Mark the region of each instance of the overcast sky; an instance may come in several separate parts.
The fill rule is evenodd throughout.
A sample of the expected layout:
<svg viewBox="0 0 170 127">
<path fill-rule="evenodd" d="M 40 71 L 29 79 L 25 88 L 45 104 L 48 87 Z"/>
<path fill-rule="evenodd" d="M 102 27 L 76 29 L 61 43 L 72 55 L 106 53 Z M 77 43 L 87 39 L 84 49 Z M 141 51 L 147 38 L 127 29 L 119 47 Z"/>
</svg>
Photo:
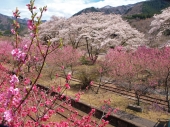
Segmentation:
<svg viewBox="0 0 170 127">
<path fill-rule="evenodd" d="M 35 0 L 35 6 L 36 4 L 37 8 L 42 7 L 46 5 L 48 10 L 43 16 L 43 19 L 48 20 L 49 20 L 52 15 L 66 17 L 68 18 L 69 17 L 81 10 L 88 7 L 96 7 L 100 8 L 105 6 L 108 5 L 115 7 L 117 6 L 131 4 L 136 3 L 142 1 L 146 1 L 144 0 Z M 16 7 L 18 7 L 21 13 L 21 18 L 29 18 L 30 14 L 25 5 L 29 3 L 30 0 L 0 0 L 1 5 L 0 9 L 0 13 L 5 15 L 12 16 L 12 11 L 14 11 Z"/>
</svg>

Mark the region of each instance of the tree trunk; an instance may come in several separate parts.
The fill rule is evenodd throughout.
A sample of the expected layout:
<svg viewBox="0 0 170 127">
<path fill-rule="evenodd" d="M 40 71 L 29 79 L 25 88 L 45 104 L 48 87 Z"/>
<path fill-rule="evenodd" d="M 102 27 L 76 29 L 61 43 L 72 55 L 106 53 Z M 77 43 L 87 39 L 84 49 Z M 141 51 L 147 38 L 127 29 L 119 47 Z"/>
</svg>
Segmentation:
<svg viewBox="0 0 170 127">
<path fill-rule="evenodd" d="M 168 104 L 168 112 L 170 112 L 170 106 L 169 93 L 169 86 L 168 81 L 170 74 L 170 69 L 168 67 L 168 73 L 165 80 L 165 88 L 166 96 L 166 100 Z"/>
<path fill-rule="evenodd" d="M 140 95 L 136 94 L 137 102 L 137 106 L 140 106 Z"/>
<path fill-rule="evenodd" d="M 101 72 L 100 74 L 100 78 L 99 85 L 97 89 L 96 94 L 98 94 L 99 90 L 102 85 L 101 82 L 102 82 L 102 78 L 103 74 Z"/>
<path fill-rule="evenodd" d="M 99 90 L 101 86 L 101 85 L 100 83 L 97 89 L 96 94 L 98 94 Z"/>
<path fill-rule="evenodd" d="M 168 113 L 170 113 L 170 100 L 168 100 Z"/>
<path fill-rule="evenodd" d="M 28 74 L 30 72 L 30 68 L 31 68 L 28 64 L 27 69 Z"/>
</svg>

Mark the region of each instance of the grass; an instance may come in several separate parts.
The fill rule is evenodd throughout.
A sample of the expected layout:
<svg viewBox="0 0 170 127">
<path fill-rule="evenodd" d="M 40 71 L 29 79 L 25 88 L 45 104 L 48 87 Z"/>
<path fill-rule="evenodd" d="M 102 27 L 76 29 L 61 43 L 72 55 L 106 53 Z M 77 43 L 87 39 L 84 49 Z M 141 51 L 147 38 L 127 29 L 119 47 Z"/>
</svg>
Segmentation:
<svg viewBox="0 0 170 127">
<path fill-rule="evenodd" d="M 83 90 L 84 93 L 81 97 L 80 101 L 85 103 L 93 107 L 95 107 L 99 108 L 103 105 L 105 104 L 104 101 L 105 100 L 111 100 L 111 102 L 110 106 L 115 108 L 119 108 L 120 110 L 125 111 L 128 113 L 133 114 L 140 117 L 156 122 L 159 120 L 157 119 L 169 119 L 169 114 L 163 111 L 159 111 L 154 109 L 155 108 L 151 106 L 153 105 L 144 104 L 146 103 L 141 103 L 142 108 L 144 109 L 142 113 L 133 111 L 126 108 L 128 105 L 129 104 L 134 104 L 135 102 L 135 101 L 131 99 L 127 99 L 127 98 L 116 94 L 108 91 L 102 90 L 100 88 L 99 94 L 95 94 L 92 90 L 88 89 L 90 90 Z M 65 83 L 65 79 L 61 78 L 59 78 L 51 80 L 50 79 L 47 75 L 48 74 L 43 73 L 41 80 L 38 81 L 38 83 L 42 84 L 49 87 L 50 86 L 62 84 L 64 85 Z M 79 92 L 80 90 L 80 84 L 76 83 L 78 82 L 71 81 L 70 83 L 71 85 L 71 89 L 67 90 L 64 94 L 65 94 L 74 98 L 75 98 L 75 94 Z"/>
</svg>

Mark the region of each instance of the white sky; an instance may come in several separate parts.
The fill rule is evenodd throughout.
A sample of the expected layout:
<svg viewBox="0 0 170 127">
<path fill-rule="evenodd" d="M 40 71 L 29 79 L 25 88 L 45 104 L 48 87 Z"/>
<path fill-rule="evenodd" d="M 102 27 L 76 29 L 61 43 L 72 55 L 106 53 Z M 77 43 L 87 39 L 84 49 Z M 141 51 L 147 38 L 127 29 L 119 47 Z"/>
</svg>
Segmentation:
<svg viewBox="0 0 170 127">
<path fill-rule="evenodd" d="M 35 0 L 35 4 L 37 8 L 47 5 L 47 7 L 48 11 L 44 13 L 43 18 L 43 19 L 48 20 L 49 20 L 52 15 L 60 16 L 65 17 L 69 17 L 81 10 L 88 7 L 96 7 L 100 8 L 105 6 L 108 5 L 115 7 L 117 6 L 124 5 L 133 4 L 142 1 L 146 1 L 144 0 Z M 29 18 L 30 16 L 30 14 L 25 5 L 29 3 L 30 0 L 0 0 L 1 5 L 0 12 L 0 13 L 5 15 L 12 16 L 12 11 L 14 11 L 17 6 L 20 11 L 21 13 L 21 18 Z"/>
</svg>

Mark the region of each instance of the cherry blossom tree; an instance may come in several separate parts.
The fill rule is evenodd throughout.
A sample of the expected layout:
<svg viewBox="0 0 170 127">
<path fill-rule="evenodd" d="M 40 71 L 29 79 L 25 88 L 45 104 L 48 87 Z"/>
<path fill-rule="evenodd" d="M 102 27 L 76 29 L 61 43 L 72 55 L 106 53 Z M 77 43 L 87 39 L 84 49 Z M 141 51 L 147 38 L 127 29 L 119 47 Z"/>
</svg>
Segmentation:
<svg viewBox="0 0 170 127">
<path fill-rule="evenodd" d="M 39 27 L 40 40 L 41 39 L 45 44 L 47 40 L 50 40 L 53 44 L 54 42 L 54 45 L 58 43 L 59 42 L 60 42 L 61 37 L 63 40 L 65 32 L 61 32 L 66 29 L 67 29 L 66 20 L 65 18 L 60 17 L 52 16 L 50 20 L 46 22 L 44 22 L 42 26 L 42 23 Z"/>
<path fill-rule="evenodd" d="M 89 58 L 93 63 L 97 60 L 98 56 L 98 55 L 101 51 L 101 49 L 106 50 L 111 47 L 121 45 L 127 48 L 135 48 L 141 45 L 147 44 L 147 40 L 144 38 L 144 34 L 141 33 L 135 29 L 130 26 L 127 22 L 122 19 L 120 15 L 116 15 L 112 14 L 108 15 L 105 15 L 101 13 L 87 13 L 89 14 L 84 14 L 76 16 L 69 18 L 68 19 L 61 22 L 58 20 L 52 20 L 48 22 L 41 25 L 41 28 L 40 33 L 47 33 L 42 27 L 46 28 L 45 26 L 52 24 L 54 29 L 55 27 L 56 29 L 55 33 L 57 35 L 56 36 L 52 36 L 55 34 L 50 35 L 51 37 L 52 35 L 51 41 L 52 40 L 59 40 L 59 37 L 63 39 L 64 44 L 69 44 L 73 46 L 75 48 L 80 48 L 86 50 L 87 53 Z M 62 29 L 58 30 L 56 26 L 62 26 Z M 55 32 L 54 31 L 50 29 L 49 28 L 48 33 L 49 33 Z M 44 34 L 40 35 L 43 37 Z"/>
<path fill-rule="evenodd" d="M 159 31 L 157 35 L 157 36 L 161 36 L 164 31 L 165 33 L 165 31 L 170 29 L 170 20 L 169 22 L 170 18 L 170 13 L 169 15 L 170 8 L 167 8 L 161 11 L 163 12 L 160 14 L 154 15 L 154 20 L 152 21 L 150 26 L 152 27 L 149 32 L 149 33 L 153 33 L 154 32 Z"/>
</svg>

